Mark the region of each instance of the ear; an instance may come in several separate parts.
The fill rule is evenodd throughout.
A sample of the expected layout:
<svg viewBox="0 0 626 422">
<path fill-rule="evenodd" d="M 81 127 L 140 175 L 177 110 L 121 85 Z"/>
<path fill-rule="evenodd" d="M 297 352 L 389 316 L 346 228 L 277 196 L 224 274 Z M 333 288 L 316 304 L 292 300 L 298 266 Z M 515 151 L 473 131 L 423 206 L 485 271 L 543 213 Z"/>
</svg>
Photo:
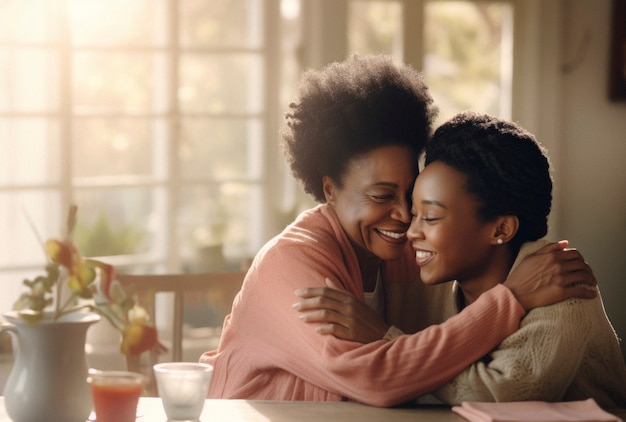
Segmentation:
<svg viewBox="0 0 626 422">
<path fill-rule="evenodd" d="M 501 216 L 497 218 L 494 224 L 494 231 L 492 240 L 493 244 L 502 244 L 507 243 L 514 237 L 517 232 L 519 228 L 519 221 L 517 217 L 513 215 L 508 215 L 506 216 Z"/>
<path fill-rule="evenodd" d="M 323 187 L 323 191 L 327 204 L 334 205 L 336 199 L 335 194 L 337 188 L 333 180 L 329 176 L 324 176 L 322 180 Z"/>
</svg>

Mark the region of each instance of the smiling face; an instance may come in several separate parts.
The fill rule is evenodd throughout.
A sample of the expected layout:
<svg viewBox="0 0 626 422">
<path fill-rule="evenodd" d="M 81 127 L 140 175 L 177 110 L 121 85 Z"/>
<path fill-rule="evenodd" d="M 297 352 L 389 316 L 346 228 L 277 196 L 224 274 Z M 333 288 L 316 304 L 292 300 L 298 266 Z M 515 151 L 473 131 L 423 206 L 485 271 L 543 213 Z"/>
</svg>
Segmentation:
<svg viewBox="0 0 626 422">
<path fill-rule="evenodd" d="M 477 198 L 466 191 L 466 175 L 447 165 L 437 161 L 427 166 L 420 174 L 416 181 L 412 197 L 412 221 L 408 236 L 416 253 L 416 261 L 419 266 L 422 281 L 427 284 L 434 284 L 457 279 L 464 286 L 470 286 L 472 282 L 479 283 L 482 290 L 504 280 L 508 270 L 502 246 L 497 244 L 498 220 L 491 222 L 482 221 L 476 216 L 479 204 Z"/>
<path fill-rule="evenodd" d="M 327 202 L 335 211 L 343 228 L 355 244 L 384 260 L 398 259 L 402 254 L 407 242 L 406 233 L 410 222 L 409 205 L 409 197 L 417 172 L 417 159 L 414 153 L 408 148 L 397 146 L 384 146 L 355 159 L 349 164 L 341 187 L 328 177 L 324 178 L 324 191 Z"/>
</svg>

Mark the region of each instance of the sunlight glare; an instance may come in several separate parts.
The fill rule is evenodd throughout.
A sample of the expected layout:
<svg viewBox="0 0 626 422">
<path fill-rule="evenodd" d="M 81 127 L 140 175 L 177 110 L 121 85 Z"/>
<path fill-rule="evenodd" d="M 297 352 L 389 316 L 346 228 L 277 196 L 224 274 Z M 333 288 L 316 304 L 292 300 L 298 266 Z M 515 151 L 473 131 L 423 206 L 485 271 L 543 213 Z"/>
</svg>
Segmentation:
<svg viewBox="0 0 626 422">
<path fill-rule="evenodd" d="M 281 13 L 284 19 L 291 20 L 295 19 L 299 16 L 300 12 L 300 0 L 281 0 Z"/>
<path fill-rule="evenodd" d="M 74 36 L 79 39 L 87 33 L 93 32 L 93 28 L 96 28 L 103 25 L 102 24 L 103 17 L 107 15 L 106 10 L 106 6 L 103 2 L 93 1 L 74 1 L 69 3 L 72 30 L 74 31 Z"/>
<path fill-rule="evenodd" d="M 130 143 L 128 136 L 121 134 L 119 134 L 114 137 L 113 138 L 111 142 L 113 149 L 118 152 L 122 152 L 128 150 L 129 146 L 129 141 Z"/>
</svg>

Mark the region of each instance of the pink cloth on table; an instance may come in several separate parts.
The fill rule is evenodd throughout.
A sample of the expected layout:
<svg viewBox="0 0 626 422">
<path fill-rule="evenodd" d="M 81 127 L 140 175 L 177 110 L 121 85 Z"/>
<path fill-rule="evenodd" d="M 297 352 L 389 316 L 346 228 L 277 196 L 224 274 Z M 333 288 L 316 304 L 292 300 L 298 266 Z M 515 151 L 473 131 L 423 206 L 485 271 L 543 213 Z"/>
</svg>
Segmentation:
<svg viewBox="0 0 626 422">
<path fill-rule="evenodd" d="M 452 410 L 472 422 L 601 422 L 622 422 L 621 419 L 601 409 L 593 399 L 581 400 L 583 401 L 559 402 L 527 401 L 489 403 L 491 402 L 463 402 L 461 406 L 454 406 Z"/>
</svg>

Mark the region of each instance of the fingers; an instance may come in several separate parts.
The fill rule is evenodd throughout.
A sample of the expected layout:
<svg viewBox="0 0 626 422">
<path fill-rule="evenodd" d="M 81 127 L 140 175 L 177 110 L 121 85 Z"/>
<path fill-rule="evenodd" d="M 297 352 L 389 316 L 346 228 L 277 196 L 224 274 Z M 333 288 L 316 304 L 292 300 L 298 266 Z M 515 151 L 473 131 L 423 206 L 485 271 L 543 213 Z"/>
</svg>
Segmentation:
<svg viewBox="0 0 626 422">
<path fill-rule="evenodd" d="M 543 273 L 546 279 L 546 284 L 555 284 L 561 287 L 571 287 L 572 284 L 585 284 L 589 286 L 596 286 L 597 282 L 589 265 L 585 262 L 584 258 L 576 248 L 560 248 L 564 245 L 567 245 L 567 241 L 560 241 L 562 242 L 550 243 L 533 254 L 546 260 L 545 265 L 545 269 Z"/>
<path fill-rule="evenodd" d="M 300 289 L 294 293 L 303 300 L 292 305 L 294 309 L 300 312 L 311 311 L 317 310 L 319 312 L 310 315 L 308 321 L 314 321 L 313 317 L 317 321 L 322 321 L 325 316 L 324 312 L 333 313 L 349 313 L 351 308 L 348 306 L 354 297 L 345 292 L 330 288 L 320 287 Z"/>
<path fill-rule="evenodd" d="M 340 325 L 332 324 L 324 324 L 315 328 L 316 332 L 323 335 L 332 335 L 340 339 L 348 340 L 352 340 L 348 329 Z"/>
<path fill-rule="evenodd" d="M 313 288 L 309 288 L 299 289 L 295 291 L 296 296 L 303 298 L 311 298 L 318 297 L 339 302 L 348 302 L 352 300 L 353 296 L 346 292 L 332 288 L 324 287 L 315 287 Z"/>
<path fill-rule="evenodd" d="M 567 298 L 578 298 L 591 299 L 596 297 L 598 293 L 597 289 L 596 289 L 587 285 L 577 285 L 579 286 L 569 287 L 563 290 Z"/>
<path fill-rule="evenodd" d="M 595 287 L 597 282 L 589 265 L 585 261 L 581 253 L 574 248 L 568 248 L 568 241 L 562 241 L 548 244 L 534 253 L 527 256 L 521 261 L 517 268 L 512 271 L 504 284 L 509 287 L 520 303 L 527 310 L 540 306 L 550 305 L 569 298 L 594 298 L 597 294 Z"/>
<path fill-rule="evenodd" d="M 311 310 L 301 311 L 299 318 L 304 321 L 310 323 L 317 322 L 331 324 L 337 324 L 341 325 L 345 327 L 346 323 L 345 318 L 340 314 L 336 312 L 326 309 L 313 309 Z"/>
<path fill-rule="evenodd" d="M 558 286 L 564 288 L 571 288 L 580 286 L 589 290 L 594 290 L 597 285 L 597 281 L 595 277 L 589 268 L 585 270 L 575 271 L 566 272 L 559 275 L 553 277 L 553 283 Z"/>
<path fill-rule="evenodd" d="M 341 286 L 328 278 L 325 278 L 325 283 L 329 288 L 342 291 L 343 290 Z"/>
<path fill-rule="evenodd" d="M 583 256 L 576 249 L 566 249 L 558 252 L 557 273 L 553 275 L 554 282 L 561 287 L 570 287 L 573 285 L 582 284 L 587 286 L 584 287 L 594 287 L 597 285 L 597 281 L 590 266 L 585 261 Z"/>
<path fill-rule="evenodd" d="M 569 241 L 567 240 L 562 240 L 558 242 L 553 242 L 549 243 L 538 250 L 533 254 L 539 254 L 548 253 L 556 251 L 566 249 L 569 243 Z"/>
<path fill-rule="evenodd" d="M 299 289 L 295 292 L 302 300 L 292 305 L 295 310 L 299 312 L 299 317 L 303 322 L 310 323 L 314 326 L 317 333 L 325 335 L 331 335 L 340 339 L 365 343 L 382 339 L 389 328 L 385 321 L 372 309 L 367 304 L 344 291 L 327 278 L 326 283 L 327 287 L 319 287 Z"/>
<path fill-rule="evenodd" d="M 353 340 L 353 335 L 351 332 L 349 325 L 349 321 L 341 314 L 328 309 L 318 309 L 312 308 L 309 310 L 307 302 L 311 299 L 300 302 L 302 305 L 298 310 L 300 313 L 299 318 L 306 323 L 319 323 L 315 328 L 316 332 L 323 335 L 332 335 L 340 339 Z"/>
<path fill-rule="evenodd" d="M 307 310 L 299 309 L 299 318 L 306 322 L 315 322 L 336 323 L 339 318 L 339 314 L 336 313 L 327 309 L 309 309 Z"/>
</svg>

